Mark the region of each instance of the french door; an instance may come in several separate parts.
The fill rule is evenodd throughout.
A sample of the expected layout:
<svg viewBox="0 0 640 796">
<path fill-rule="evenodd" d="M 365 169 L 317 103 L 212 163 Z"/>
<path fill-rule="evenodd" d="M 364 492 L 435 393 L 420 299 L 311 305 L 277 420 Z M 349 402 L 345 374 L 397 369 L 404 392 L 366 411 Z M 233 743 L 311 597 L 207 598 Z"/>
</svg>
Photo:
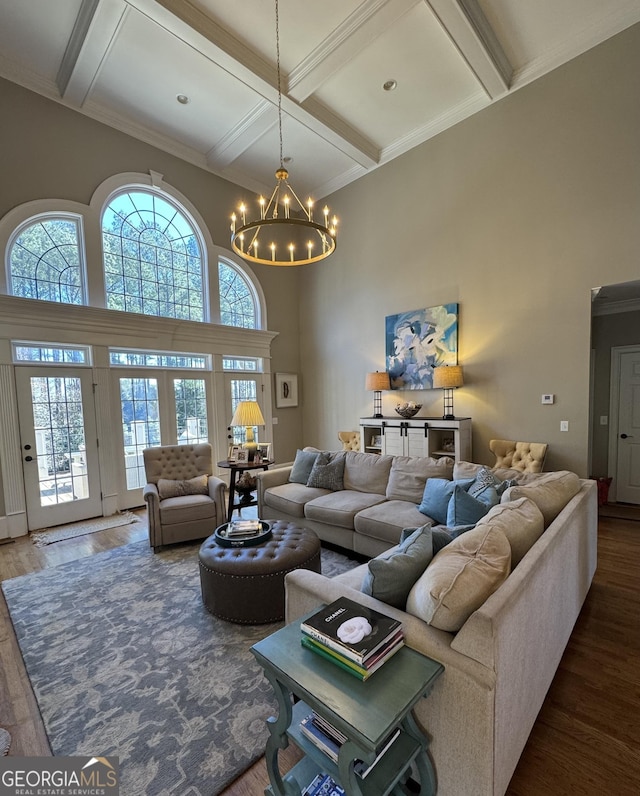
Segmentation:
<svg viewBox="0 0 640 796">
<path fill-rule="evenodd" d="M 205 442 L 209 439 L 209 379 L 202 375 L 194 376 L 193 372 L 160 371 L 118 369 L 114 374 L 120 414 L 121 463 L 120 474 L 119 505 L 121 509 L 139 506 L 143 503 L 142 491 L 147 482 L 144 468 L 143 449 L 156 446 Z"/>
<path fill-rule="evenodd" d="M 15 368 L 28 529 L 32 530 L 86 519 L 102 515 L 96 424 L 91 369 L 82 368 L 24 366 Z"/>
</svg>

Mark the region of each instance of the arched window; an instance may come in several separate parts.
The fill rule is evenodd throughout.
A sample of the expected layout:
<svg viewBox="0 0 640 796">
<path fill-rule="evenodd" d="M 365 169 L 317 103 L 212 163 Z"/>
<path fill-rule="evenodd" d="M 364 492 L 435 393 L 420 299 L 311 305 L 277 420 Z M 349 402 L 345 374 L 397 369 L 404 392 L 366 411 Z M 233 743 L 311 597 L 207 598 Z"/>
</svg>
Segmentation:
<svg viewBox="0 0 640 796">
<path fill-rule="evenodd" d="M 253 329 L 257 328 L 256 299 L 248 281 L 236 268 L 220 260 L 218 265 L 219 279 L 220 313 L 221 323 L 226 325 Z"/>
<path fill-rule="evenodd" d="M 110 200 L 102 216 L 102 230 L 105 284 L 107 308 L 155 316 L 197 321 L 205 321 L 204 303 L 202 247 L 196 229 L 183 211 L 165 197 L 148 190 L 136 189 L 120 193 Z"/>
<path fill-rule="evenodd" d="M 19 297 L 73 304 L 83 304 L 85 294 L 80 222 L 78 217 L 48 214 L 30 220 L 17 229 L 8 250 L 9 276 L 9 293 Z"/>
</svg>

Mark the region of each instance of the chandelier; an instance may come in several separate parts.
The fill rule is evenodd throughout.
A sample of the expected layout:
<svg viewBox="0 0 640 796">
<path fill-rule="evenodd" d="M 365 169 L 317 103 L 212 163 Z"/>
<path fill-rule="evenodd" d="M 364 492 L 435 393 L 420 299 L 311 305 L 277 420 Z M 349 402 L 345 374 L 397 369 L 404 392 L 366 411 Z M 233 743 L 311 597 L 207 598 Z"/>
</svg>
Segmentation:
<svg viewBox="0 0 640 796">
<path fill-rule="evenodd" d="M 259 216 L 252 220 L 247 206 L 243 202 L 231 217 L 231 247 L 238 255 L 251 262 L 275 266 L 296 266 L 317 262 L 331 255 L 336 247 L 336 230 L 338 219 L 334 216 L 329 219 L 330 211 L 326 204 L 322 211 L 320 220 L 314 220 L 312 198 L 305 203 L 300 200 L 288 181 L 288 172 L 284 165 L 282 127 L 282 104 L 278 0 L 275 2 L 279 144 L 280 142 L 280 166 L 275 173 L 277 182 L 269 200 L 262 196 L 258 198 Z"/>
</svg>

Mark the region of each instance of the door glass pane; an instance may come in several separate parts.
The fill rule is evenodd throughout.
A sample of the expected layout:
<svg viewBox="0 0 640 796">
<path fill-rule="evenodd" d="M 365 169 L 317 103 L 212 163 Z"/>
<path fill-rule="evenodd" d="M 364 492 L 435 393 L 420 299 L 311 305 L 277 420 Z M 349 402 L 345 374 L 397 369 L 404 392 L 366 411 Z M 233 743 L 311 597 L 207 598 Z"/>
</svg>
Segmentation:
<svg viewBox="0 0 640 796">
<path fill-rule="evenodd" d="M 231 379 L 231 417 L 234 414 L 239 402 L 248 400 L 257 401 L 257 383 L 255 380 L 235 379 Z M 246 437 L 246 428 L 239 426 L 232 426 L 231 431 L 233 435 L 233 444 L 244 444 Z M 254 438 L 257 443 L 259 441 L 258 432 L 258 427 L 254 427 Z"/>
<path fill-rule="evenodd" d="M 125 466 L 127 489 L 137 489 L 145 486 L 146 482 L 142 452 L 144 448 L 161 445 L 158 400 L 158 385 L 156 379 L 134 378 L 120 378 L 120 386 Z"/>
<path fill-rule="evenodd" d="M 80 379 L 73 377 L 33 377 L 31 381 L 31 387 L 40 498 L 40 505 L 45 506 L 89 497 L 85 449 L 85 433 Z"/>
<path fill-rule="evenodd" d="M 177 444 L 194 444 L 208 441 L 208 435 L 205 381 L 201 379 L 174 379 L 174 387 L 176 414 Z"/>
</svg>

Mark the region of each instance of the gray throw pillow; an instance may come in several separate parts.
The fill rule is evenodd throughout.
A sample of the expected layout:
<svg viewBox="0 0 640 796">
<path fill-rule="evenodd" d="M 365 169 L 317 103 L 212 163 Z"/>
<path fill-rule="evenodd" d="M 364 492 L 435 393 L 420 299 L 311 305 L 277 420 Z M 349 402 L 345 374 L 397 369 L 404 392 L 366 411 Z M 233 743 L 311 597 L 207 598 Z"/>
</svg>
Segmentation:
<svg viewBox="0 0 640 796">
<path fill-rule="evenodd" d="M 363 593 L 368 594 L 394 607 L 404 609 L 411 588 L 427 567 L 433 556 L 432 526 L 427 524 L 417 529 L 404 540 L 392 554 L 372 559 L 368 562 L 368 571 L 365 576 L 361 589 Z"/>
<path fill-rule="evenodd" d="M 294 483 L 307 484 L 311 471 L 320 452 L 312 451 L 305 451 L 298 449 L 295 458 L 289 478 L 289 482 Z"/>
<path fill-rule="evenodd" d="M 317 457 L 310 474 L 307 483 L 307 487 L 321 488 L 333 491 L 339 491 L 344 489 L 344 456 L 342 455 L 330 461 L 330 454 L 326 452 L 321 452 Z"/>
</svg>

